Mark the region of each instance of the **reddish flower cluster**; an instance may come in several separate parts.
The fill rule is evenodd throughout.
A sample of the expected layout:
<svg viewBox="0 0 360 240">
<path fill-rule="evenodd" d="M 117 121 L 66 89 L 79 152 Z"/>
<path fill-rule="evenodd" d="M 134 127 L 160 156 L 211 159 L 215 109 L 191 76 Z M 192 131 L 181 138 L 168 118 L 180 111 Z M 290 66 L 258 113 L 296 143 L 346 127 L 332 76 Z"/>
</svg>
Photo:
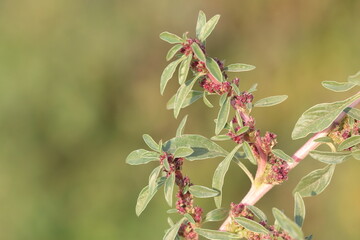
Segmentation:
<svg viewBox="0 0 360 240">
<path fill-rule="evenodd" d="M 271 184 L 278 184 L 288 180 L 289 166 L 287 162 L 279 158 L 278 158 L 272 154 L 270 154 L 268 159 L 268 163 L 265 170 L 266 174 L 266 183 Z"/>
<path fill-rule="evenodd" d="M 167 178 L 173 171 L 176 174 L 181 171 L 181 170 L 183 163 L 184 159 L 182 158 L 174 158 L 172 154 L 165 153 L 160 156 L 160 164 L 163 165 L 164 163 L 165 158 L 169 164 L 169 170 L 164 169 L 164 173 L 165 171 L 167 174 Z"/>
<path fill-rule="evenodd" d="M 232 90 L 231 84 L 228 82 L 227 81 L 223 82 L 215 82 L 210 79 L 206 77 L 201 80 L 200 85 L 202 88 L 210 93 L 216 93 L 220 95 L 226 94 L 230 95 Z"/>
<path fill-rule="evenodd" d="M 253 95 L 252 94 L 245 91 L 246 92 L 243 92 L 239 95 L 234 96 L 231 101 L 231 105 L 236 109 L 246 109 L 246 104 L 251 103 L 252 103 L 253 99 Z"/>
<path fill-rule="evenodd" d="M 354 119 L 353 123 L 352 121 L 351 123 L 350 118 L 345 118 L 342 122 L 342 123 L 337 126 L 329 135 L 330 139 L 331 137 L 333 141 L 335 144 L 341 144 L 343 141 L 352 136 L 360 135 L 359 122 L 358 120 Z M 345 149 L 351 151 L 354 147 L 349 147 L 351 148 Z"/>
<path fill-rule="evenodd" d="M 253 130 L 254 132 L 255 126 L 255 122 L 254 118 L 250 116 L 246 121 L 242 120 L 242 126 L 248 126 L 249 128 L 250 129 L 246 132 L 239 134 L 238 135 L 238 131 L 242 128 L 238 123 L 238 121 L 236 117 L 235 116 L 232 120 L 233 129 L 230 129 L 226 135 L 231 137 L 232 140 L 237 143 L 240 144 L 245 141 L 248 141 L 250 138 L 249 134 L 250 135 Z"/>
<path fill-rule="evenodd" d="M 204 53 L 205 55 L 205 46 L 201 44 L 201 42 L 197 39 L 189 39 L 191 38 L 187 39 L 185 43 L 182 44 L 183 46 L 179 51 L 187 56 L 188 55 L 191 53 L 192 53 L 192 49 L 191 46 L 194 42 L 198 44 L 201 49 Z"/>
<path fill-rule="evenodd" d="M 266 132 L 264 137 L 261 137 L 261 148 L 263 149 L 264 153 L 268 154 L 271 153 L 272 148 L 277 144 L 277 140 L 276 139 L 277 135 L 273 133 L 269 132 Z"/>
<path fill-rule="evenodd" d="M 245 217 L 249 219 L 254 219 L 254 215 L 246 208 L 246 205 L 242 203 L 236 204 L 232 202 L 230 206 L 230 216 L 233 217 Z"/>
</svg>

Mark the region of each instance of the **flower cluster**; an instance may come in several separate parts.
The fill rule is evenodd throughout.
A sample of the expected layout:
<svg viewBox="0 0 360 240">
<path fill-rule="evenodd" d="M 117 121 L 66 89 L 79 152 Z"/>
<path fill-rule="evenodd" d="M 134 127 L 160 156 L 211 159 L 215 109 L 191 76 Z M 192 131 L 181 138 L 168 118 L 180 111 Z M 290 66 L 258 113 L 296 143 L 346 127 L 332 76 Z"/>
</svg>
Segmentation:
<svg viewBox="0 0 360 240">
<path fill-rule="evenodd" d="M 240 95 L 236 95 L 232 98 L 231 103 L 231 105 L 236 109 L 242 111 L 245 109 L 246 109 L 247 104 L 252 103 L 253 99 L 254 98 L 252 94 L 245 91 L 246 92 L 242 92 Z"/>
<path fill-rule="evenodd" d="M 277 157 L 272 154 L 270 154 L 268 160 L 268 162 L 266 166 L 265 175 L 265 183 L 270 184 L 279 184 L 287 180 L 289 171 L 289 166 L 287 162 Z"/>
<path fill-rule="evenodd" d="M 192 49 L 191 46 L 194 42 L 198 44 L 201 49 L 204 53 L 205 55 L 205 46 L 197 39 L 188 38 L 185 43 L 181 44 L 184 46 L 179 50 L 182 54 L 185 54 L 187 56 L 192 53 Z"/>
<path fill-rule="evenodd" d="M 353 136 L 360 135 L 359 122 L 358 120 L 347 117 L 328 135 L 332 139 L 335 144 L 340 144 L 348 138 Z M 353 147 L 351 147 L 348 149 L 346 149 L 351 151 Z"/>
<path fill-rule="evenodd" d="M 226 81 L 224 82 L 215 82 L 210 79 L 210 78 L 205 77 L 201 80 L 200 85 L 204 90 L 205 90 L 210 93 L 215 93 L 220 95 L 227 94 L 231 94 L 232 88 L 230 83 Z"/>
</svg>

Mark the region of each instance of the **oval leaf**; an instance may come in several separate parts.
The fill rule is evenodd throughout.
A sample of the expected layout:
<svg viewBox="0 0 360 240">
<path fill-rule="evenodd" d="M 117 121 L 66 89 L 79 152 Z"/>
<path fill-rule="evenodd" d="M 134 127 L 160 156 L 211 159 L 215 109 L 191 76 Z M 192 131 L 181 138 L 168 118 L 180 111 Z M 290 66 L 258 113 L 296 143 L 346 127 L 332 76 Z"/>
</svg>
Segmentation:
<svg viewBox="0 0 360 240">
<path fill-rule="evenodd" d="M 219 20 L 220 16 L 221 15 L 216 15 L 213 17 L 207 22 L 205 24 L 201 29 L 201 31 L 199 35 L 199 40 L 202 42 L 204 42 L 211 33 L 215 27 Z"/>
<path fill-rule="evenodd" d="M 284 160 L 290 163 L 294 162 L 293 158 L 288 155 L 281 150 L 279 149 L 272 149 L 272 153 L 276 156 L 283 160 Z"/>
<path fill-rule="evenodd" d="M 204 92 L 203 95 L 203 101 L 207 107 L 208 105 L 209 108 L 213 108 L 213 106 L 209 100 L 208 100 L 206 96 L 206 92 Z"/>
<path fill-rule="evenodd" d="M 226 135 L 219 135 L 211 137 L 211 140 L 217 141 L 221 141 L 230 140 L 231 138 L 230 136 Z"/>
<path fill-rule="evenodd" d="M 127 157 L 126 159 L 126 163 L 132 165 L 137 165 L 144 164 L 148 163 L 152 161 L 159 161 L 159 154 L 157 153 L 148 151 L 144 149 L 138 149 L 140 150 L 135 150 L 130 153 Z"/>
<path fill-rule="evenodd" d="M 149 177 L 149 192 L 153 192 L 157 185 L 157 179 L 161 170 L 162 170 L 162 166 L 159 166 L 155 168 L 151 173 Z"/>
<path fill-rule="evenodd" d="M 198 18 L 196 26 L 196 35 L 199 40 L 200 38 L 200 34 L 203 27 L 206 23 L 206 16 L 204 12 L 200 10 L 198 16 Z"/>
<path fill-rule="evenodd" d="M 247 143 L 249 142 L 244 141 L 243 144 L 243 149 L 245 154 L 247 158 L 251 163 L 255 165 L 257 164 L 257 160 L 253 153 L 251 148 L 249 144 Z"/>
<path fill-rule="evenodd" d="M 160 83 L 160 91 L 161 95 L 163 95 L 165 88 L 169 80 L 172 78 L 178 64 L 186 58 L 183 57 L 170 63 L 167 66 L 162 73 Z"/>
<path fill-rule="evenodd" d="M 171 228 L 167 230 L 164 237 L 163 236 L 163 240 L 172 240 L 176 239 L 176 237 L 178 234 L 179 228 L 180 230 L 181 225 L 185 219 L 184 218 L 182 219 L 171 227 Z"/>
<path fill-rule="evenodd" d="M 343 110 L 360 97 L 359 93 L 345 100 L 332 103 L 326 103 L 318 104 L 305 111 L 299 119 L 296 124 L 292 133 L 292 138 L 297 139 L 305 137 L 309 134 L 318 132 L 323 130 L 330 126 L 332 123 L 339 115 Z"/>
<path fill-rule="evenodd" d="M 211 211 L 206 214 L 205 222 L 210 222 L 221 221 L 225 219 L 228 215 L 229 214 L 229 210 L 225 208 L 221 208 L 219 209 L 215 209 Z"/>
<path fill-rule="evenodd" d="M 213 239 L 220 240 L 238 239 L 240 239 L 240 236 L 236 234 L 232 233 L 215 230 L 205 229 L 199 228 L 195 228 L 195 232 L 204 237 L 208 239 L 210 239 L 215 240 Z"/>
<path fill-rule="evenodd" d="M 143 139 L 145 143 L 146 143 L 148 147 L 155 151 L 158 151 L 159 150 L 159 146 L 153 139 L 149 134 L 143 134 Z"/>
<path fill-rule="evenodd" d="M 233 64 L 230 64 L 224 69 L 230 72 L 241 72 L 254 70 L 256 67 L 252 65 L 237 63 Z"/>
<path fill-rule="evenodd" d="M 196 185 L 191 185 L 189 189 L 190 193 L 195 197 L 200 198 L 208 198 L 215 197 L 220 195 L 220 193 L 218 190 L 210 188 L 204 186 Z"/>
<path fill-rule="evenodd" d="M 344 82 L 328 81 L 324 81 L 320 84 L 322 84 L 322 86 L 332 91 L 337 92 L 344 92 L 349 90 L 355 86 L 355 84 L 348 82 Z"/>
<path fill-rule="evenodd" d="M 341 163 L 346 160 L 350 155 L 351 157 L 351 152 L 330 152 L 320 151 L 314 150 L 309 153 L 311 157 L 315 159 L 316 160 L 329 164 L 337 164 Z"/>
<path fill-rule="evenodd" d="M 166 179 L 164 188 L 164 192 L 166 201 L 170 207 L 172 206 L 172 202 L 173 192 L 175 181 L 175 176 L 174 172 L 172 173 L 171 173 L 169 177 Z"/>
<path fill-rule="evenodd" d="M 157 185 L 155 189 L 151 192 L 149 190 L 149 186 L 144 187 L 141 191 L 138 197 L 136 205 L 136 215 L 139 216 L 145 209 L 150 201 L 154 196 L 157 191 L 164 183 L 164 178 L 159 178 L 157 181 Z"/>
<path fill-rule="evenodd" d="M 193 52 L 198 59 L 203 62 L 206 62 L 206 58 L 204 53 L 200 47 L 195 41 L 194 43 L 192 43 L 191 47 Z"/>
<path fill-rule="evenodd" d="M 184 41 L 183 39 L 176 35 L 172 33 L 167 32 L 163 32 L 160 34 L 160 38 L 165 41 L 171 44 L 179 43 L 183 43 Z"/>
<path fill-rule="evenodd" d="M 221 107 L 218 114 L 216 125 L 215 134 L 218 135 L 224 128 L 227 122 L 230 111 L 230 98 L 227 98 Z"/>
<path fill-rule="evenodd" d="M 267 217 L 266 217 L 265 213 L 258 208 L 252 205 L 247 205 L 246 208 L 250 210 L 260 221 L 267 221 Z"/>
<path fill-rule="evenodd" d="M 213 58 L 207 57 L 206 58 L 206 67 L 209 72 L 217 81 L 222 82 L 224 81 L 222 73 L 220 68 L 218 64 Z"/>
<path fill-rule="evenodd" d="M 360 144 L 360 135 L 358 135 L 350 137 L 345 140 L 340 144 L 339 145 L 337 149 L 339 151 L 341 151 L 347 149 L 356 145 Z"/>
<path fill-rule="evenodd" d="M 276 95 L 278 96 L 273 96 L 261 99 L 256 102 L 255 101 L 254 107 L 267 107 L 276 105 L 281 103 L 287 99 L 289 97 L 286 95 Z"/>
<path fill-rule="evenodd" d="M 243 217 L 237 217 L 236 216 L 235 221 L 246 229 L 252 232 L 266 234 L 270 233 L 269 232 L 265 227 L 258 223 L 250 219 Z"/>
<path fill-rule="evenodd" d="M 195 151 L 191 148 L 187 147 L 181 147 L 177 149 L 176 150 L 174 154 L 174 158 L 179 158 L 186 157 L 192 154 Z"/>
<path fill-rule="evenodd" d="M 279 210 L 275 208 L 273 208 L 273 214 L 280 227 L 288 233 L 292 238 L 297 239 L 304 239 L 304 236 L 300 227 L 294 222 L 289 219 L 284 213 Z"/>
<path fill-rule="evenodd" d="M 190 105 L 202 97 L 203 92 L 199 91 L 197 91 L 191 90 L 187 96 L 186 97 L 181 107 L 182 108 L 184 108 Z M 170 110 L 170 109 L 174 109 L 175 100 L 176 96 L 176 93 L 168 102 L 166 108 Z"/>
<path fill-rule="evenodd" d="M 178 73 L 178 80 L 180 85 L 184 83 L 186 81 L 188 74 L 190 65 L 192 58 L 192 54 L 189 54 L 184 61 L 181 62 Z"/>
<path fill-rule="evenodd" d="M 325 167 L 326 168 L 316 170 L 303 177 L 295 188 L 293 192 L 299 192 L 302 197 L 308 197 L 317 195 L 321 193 L 329 184 L 333 175 L 335 169 L 335 165 L 329 165 Z"/>
<path fill-rule="evenodd" d="M 168 61 L 172 59 L 179 51 L 183 46 L 184 45 L 179 44 L 177 44 L 173 46 L 168 52 L 166 56 L 166 60 Z"/>
<path fill-rule="evenodd" d="M 221 191 L 224 183 L 225 176 L 229 168 L 230 163 L 232 160 L 236 152 L 237 152 L 241 145 L 237 145 L 225 158 L 218 166 L 215 171 L 214 174 L 212 182 L 212 187 Z M 220 208 L 222 199 L 221 195 L 214 198 L 215 202 L 217 208 Z"/>
<path fill-rule="evenodd" d="M 176 119 L 186 99 L 194 85 L 197 80 L 201 75 L 197 75 L 192 79 L 181 85 L 181 86 L 178 90 L 175 98 L 174 109 L 174 115 Z"/>
<path fill-rule="evenodd" d="M 182 120 L 179 125 L 176 132 L 176 137 L 180 137 L 183 133 L 184 129 L 187 119 L 188 115 L 186 115 Z"/>
<path fill-rule="evenodd" d="M 294 211 L 294 219 L 296 224 L 300 227 L 302 227 L 305 217 L 305 205 L 303 200 L 301 196 L 297 191 L 294 195 L 294 200 L 295 204 Z"/>
</svg>

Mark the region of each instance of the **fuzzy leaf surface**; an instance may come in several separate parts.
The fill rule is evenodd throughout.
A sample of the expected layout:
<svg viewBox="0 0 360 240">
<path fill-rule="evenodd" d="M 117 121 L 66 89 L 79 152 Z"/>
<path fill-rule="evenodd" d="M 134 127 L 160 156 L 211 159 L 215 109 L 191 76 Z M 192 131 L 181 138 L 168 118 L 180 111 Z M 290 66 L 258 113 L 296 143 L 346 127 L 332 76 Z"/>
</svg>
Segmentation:
<svg viewBox="0 0 360 240">
<path fill-rule="evenodd" d="M 329 164 L 338 164 L 344 162 L 347 158 L 351 156 L 351 152 L 328 152 L 322 151 L 314 150 L 309 152 L 310 156 L 316 160 Z"/>
<path fill-rule="evenodd" d="M 243 217 L 237 217 L 236 216 L 235 221 L 246 229 L 252 232 L 266 234 L 270 233 L 269 232 L 265 227 L 258 223 L 250 219 Z"/>
<path fill-rule="evenodd" d="M 350 117 L 351 117 L 357 120 L 360 120 L 360 110 L 356 108 L 351 108 L 349 107 L 344 110 Z"/>
<path fill-rule="evenodd" d="M 191 186 L 190 186 L 189 190 L 191 194 L 198 198 L 208 198 L 215 197 L 220 195 L 220 191 L 215 189 L 210 188 L 203 186 L 197 185 L 193 185 Z"/>
<path fill-rule="evenodd" d="M 181 158 L 186 157 L 192 154 L 195 151 L 192 148 L 188 147 L 181 147 L 177 149 L 176 149 L 174 153 L 174 157 L 177 158 Z"/>
<path fill-rule="evenodd" d="M 292 238 L 297 239 L 304 239 L 304 237 L 303 233 L 301 229 L 296 223 L 291 220 L 281 211 L 276 208 L 273 208 L 273 214 L 280 227 L 286 231 Z"/>
<path fill-rule="evenodd" d="M 172 59 L 179 51 L 183 46 L 181 44 L 177 44 L 175 45 L 171 48 L 170 49 L 167 54 L 166 56 L 166 60 L 168 61 Z"/>
<path fill-rule="evenodd" d="M 286 95 L 279 95 L 275 96 L 268 97 L 261 99 L 254 103 L 254 107 L 267 107 L 276 105 L 281 103 L 287 99 L 289 97 Z"/>
<path fill-rule="evenodd" d="M 224 81 L 222 73 L 220 68 L 218 64 L 213 58 L 207 57 L 206 58 L 206 67 L 210 73 L 217 81 L 222 82 Z"/>
<path fill-rule="evenodd" d="M 206 58 L 204 53 L 198 44 L 194 42 L 195 43 L 192 43 L 191 47 L 195 55 L 200 61 L 205 62 L 206 62 Z"/>
<path fill-rule="evenodd" d="M 322 84 L 322 86 L 332 91 L 337 92 L 344 92 L 349 90 L 355 86 L 355 84 L 348 82 L 344 82 L 328 81 L 324 81 L 320 84 Z"/>
<path fill-rule="evenodd" d="M 206 16 L 204 12 L 200 10 L 198 16 L 196 27 L 196 35 L 199 40 L 200 38 L 200 34 L 203 27 L 206 23 Z"/>
<path fill-rule="evenodd" d="M 182 223 L 183 223 L 184 219 L 184 218 L 182 219 L 175 224 L 169 229 L 166 232 L 164 238 L 163 236 L 163 240 L 175 240 Z"/>
<path fill-rule="evenodd" d="M 161 76 L 160 85 L 160 91 L 161 95 L 163 95 L 165 88 L 168 82 L 173 76 L 176 69 L 180 62 L 182 62 L 185 58 L 183 57 L 181 58 L 176 60 L 168 64 L 164 70 L 163 71 Z"/>
<path fill-rule="evenodd" d="M 349 81 L 347 82 L 353 83 L 359 86 L 360 86 L 360 71 L 355 74 L 351 76 L 349 76 L 347 80 Z"/>
<path fill-rule="evenodd" d="M 230 98 L 227 98 L 221 107 L 218 114 L 216 125 L 215 134 L 218 135 L 224 128 L 227 122 L 229 116 L 230 110 Z"/>
<path fill-rule="evenodd" d="M 192 79 L 181 85 L 181 86 L 178 90 L 175 98 L 174 107 L 174 115 L 176 119 L 182 107 L 195 83 L 200 76 L 199 74 Z"/>
<path fill-rule="evenodd" d="M 144 164 L 148 163 L 152 161 L 159 161 L 159 154 L 155 152 L 148 151 L 144 149 L 140 149 L 132 151 L 126 158 L 126 163 L 132 165 L 137 165 Z"/>
<path fill-rule="evenodd" d="M 300 227 L 302 227 L 305 217 L 305 205 L 303 200 L 301 196 L 297 191 L 294 195 L 294 220 L 296 224 Z"/>
<path fill-rule="evenodd" d="M 155 151 L 158 151 L 159 150 L 159 146 L 153 139 L 149 134 L 143 134 L 143 139 L 145 143 L 146 143 L 149 148 Z"/>
<path fill-rule="evenodd" d="M 178 36 L 172 33 L 167 32 L 163 32 L 160 34 L 160 38 L 165 41 L 171 44 L 182 43 L 184 42 L 184 40 Z"/>
<path fill-rule="evenodd" d="M 226 67 L 225 70 L 226 70 L 230 72 L 241 72 L 254 70 L 256 67 L 252 65 L 245 64 L 239 63 L 234 63 L 236 64 L 231 64 Z"/>
<path fill-rule="evenodd" d="M 356 145 L 360 144 L 360 135 L 354 135 L 356 136 L 352 136 L 343 141 L 338 147 L 337 150 L 340 151 L 347 149 Z"/>
<path fill-rule="evenodd" d="M 251 163 L 255 165 L 257 164 L 257 160 L 253 153 L 251 148 L 249 144 L 247 143 L 249 142 L 244 141 L 243 144 L 243 149 L 245 154 L 247 158 Z"/>
<path fill-rule="evenodd" d="M 192 58 L 192 54 L 189 54 L 185 59 L 185 60 L 181 62 L 178 72 L 178 80 L 180 85 L 184 83 L 185 83 L 186 80 L 188 75 L 190 65 Z"/>
<path fill-rule="evenodd" d="M 279 149 L 272 149 L 272 153 L 276 156 L 283 160 L 284 160 L 290 163 L 294 162 L 293 158 L 286 154 L 286 153 Z"/>
<path fill-rule="evenodd" d="M 185 125 L 187 121 L 188 115 L 186 115 L 182 120 L 179 125 L 176 132 L 176 137 L 180 137 L 183 133 Z"/>
<path fill-rule="evenodd" d="M 210 20 L 205 23 L 201 29 L 201 31 L 199 35 L 199 40 L 203 43 L 212 32 L 217 24 L 220 18 L 220 15 L 214 15 Z"/>
<path fill-rule="evenodd" d="M 149 186 L 144 187 L 141 191 L 138 197 L 136 205 L 136 215 L 139 216 L 145 209 L 150 201 L 154 196 L 158 189 L 164 184 L 164 180 L 163 178 L 159 178 L 157 181 L 157 185 L 155 189 L 151 193 L 149 190 Z"/>
<path fill-rule="evenodd" d="M 236 239 L 240 239 L 240 237 L 239 235 L 228 232 L 220 231 L 216 230 L 204 229 L 200 228 L 196 228 L 195 231 L 195 232 L 204 237 L 207 239 L 218 240 L 223 240 Z"/>
<path fill-rule="evenodd" d="M 247 208 L 261 221 L 267 221 L 267 217 L 263 211 L 256 207 L 252 205 L 247 205 L 246 208 Z"/>
<path fill-rule="evenodd" d="M 175 174 L 173 173 L 171 173 L 169 177 L 166 179 L 164 188 L 164 192 L 166 201 L 171 208 L 172 205 L 173 191 L 175 183 Z"/>
<path fill-rule="evenodd" d="M 229 209 L 223 208 L 218 208 L 220 209 L 215 209 L 207 213 L 205 218 L 205 222 L 210 222 L 221 221 L 225 219 L 228 215 L 229 213 Z"/>
<path fill-rule="evenodd" d="M 202 97 L 203 92 L 199 91 L 197 91 L 191 90 L 186 97 L 181 107 L 182 108 L 184 108 L 190 105 Z M 168 101 L 166 108 L 170 110 L 170 109 L 174 109 L 176 94 Z"/>
</svg>

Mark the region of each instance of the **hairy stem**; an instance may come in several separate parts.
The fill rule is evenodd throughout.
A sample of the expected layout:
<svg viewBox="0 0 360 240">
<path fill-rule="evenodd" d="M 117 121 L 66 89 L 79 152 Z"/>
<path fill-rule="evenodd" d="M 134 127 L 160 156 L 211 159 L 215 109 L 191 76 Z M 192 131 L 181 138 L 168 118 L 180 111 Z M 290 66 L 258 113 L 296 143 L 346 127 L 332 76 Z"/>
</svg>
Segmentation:
<svg viewBox="0 0 360 240">
<path fill-rule="evenodd" d="M 327 136 L 335 126 L 339 124 L 343 120 L 347 113 L 342 112 L 334 121 L 329 127 L 322 131 L 315 134 L 301 147 L 294 153 L 292 157 L 295 161 L 293 163 L 289 164 L 289 168 L 292 169 L 298 165 L 309 153 L 311 151 L 316 149 L 321 143 L 315 141 L 316 139 Z M 269 184 L 265 184 L 257 185 L 253 184 L 249 191 L 243 199 L 241 203 L 249 205 L 254 205 L 268 192 L 276 185 Z M 219 229 L 219 230 L 223 231 L 227 231 L 226 226 L 231 222 L 231 218 L 229 216 L 223 223 Z M 360 97 L 348 106 L 350 107 L 354 107 L 360 103 Z"/>
</svg>

